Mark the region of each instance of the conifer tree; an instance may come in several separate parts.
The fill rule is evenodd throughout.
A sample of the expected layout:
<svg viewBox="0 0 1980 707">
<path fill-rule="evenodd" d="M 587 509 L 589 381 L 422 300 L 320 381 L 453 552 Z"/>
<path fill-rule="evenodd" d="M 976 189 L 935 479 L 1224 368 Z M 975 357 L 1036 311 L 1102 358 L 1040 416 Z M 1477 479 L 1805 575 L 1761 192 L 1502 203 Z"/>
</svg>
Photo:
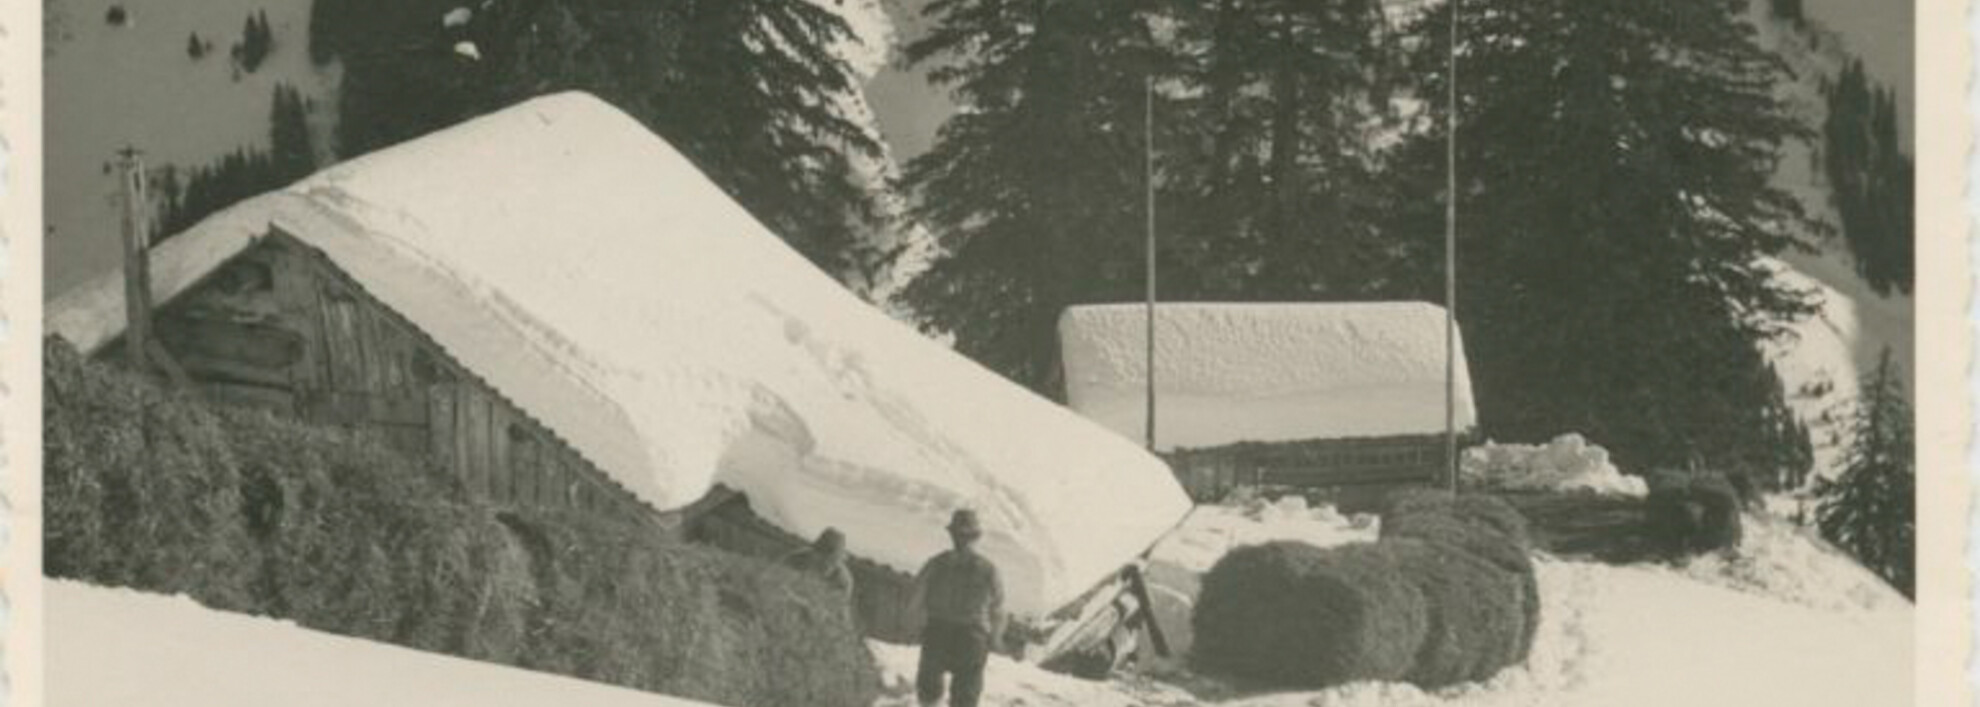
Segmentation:
<svg viewBox="0 0 1980 707">
<path fill-rule="evenodd" d="M 1806 221 L 1793 197 L 1770 185 L 1780 142 L 1806 133 L 1771 91 L 1785 71 L 1779 59 L 1760 49 L 1738 6 L 1714 0 L 1465 0 L 1459 18 L 1459 314 L 1484 429 L 1495 437 L 1540 439 L 1572 429 L 1602 440 L 1626 467 L 1679 466 L 1693 459 L 1734 469 L 1771 452 L 1769 416 L 1777 384 L 1767 381 L 1758 344 L 1813 308 L 1808 295 L 1776 279 L 1762 258 L 1801 245 L 1794 229 Z M 1396 222 L 1416 225 L 1418 253 L 1441 247 L 1442 199 L 1444 121 L 1440 116 L 1415 144 L 1402 149 L 1397 178 L 1422 180 L 1399 188 L 1424 197 L 1406 203 Z M 1437 113 L 1446 110 L 1447 5 L 1430 12 L 1416 29 L 1415 74 Z M 1442 300 L 1438 286 L 1422 288 L 1421 297 Z"/>
<path fill-rule="evenodd" d="M 937 237 L 941 252 L 928 271 L 908 286 L 904 297 L 932 328 L 954 335 L 958 350 L 1045 395 L 1061 395 L 1056 323 L 1067 305 L 1139 298 L 1143 282 L 1147 81 L 1168 78 L 1169 68 L 1151 29 L 1157 3 L 1133 0 L 1115 2 L 958 0 L 930 5 L 931 33 L 907 48 L 907 60 L 925 69 L 965 107 L 940 128 L 935 146 L 907 166 L 905 180 L 914 200 L 916 217 Z M 1159 96 L 1155 112 L 1173 115 L 1173 101 Z"/>
<path fill-rule="evenodd" d="M 1900 373 L 1889 349 L 1884 349 L 1877 368 L 1866 378 L 1852 418 L 1851 435 L 1841 476 L 1819 488 L 1821 501 L 1817 509 L 1817 525 L 1824 537 L 1844 549 L 1907 596 L 1913 596 L 1915 576 L 1915 453 L 1911 413 L 1904 396 Z"/>
<path fill-rule="evenodd" d="M 1386 114 L 1392 30 L 1379 2 L 1372 0 L 1221 0 L 1201 6 L 1186 4 L 1178 16 L 1178 48 L 1188 56 L 1186 79 L 1197 97 L 1184 106 L 1199 148 L 1188 171 L 1177 179 L 1200 179 L 1193 190 L 1174 189 L 1172 201 L 1192 239 L 1200 240 L 1211 258 L 1200 265 L 1243 276 L 1210 275 L 1204 284 L 1208 297 L 1249 299 L 1346 298 L 1366 289 L 1373 221 L 1366 212 L 1374 181 L 1373 124 Z"/>
</svg>

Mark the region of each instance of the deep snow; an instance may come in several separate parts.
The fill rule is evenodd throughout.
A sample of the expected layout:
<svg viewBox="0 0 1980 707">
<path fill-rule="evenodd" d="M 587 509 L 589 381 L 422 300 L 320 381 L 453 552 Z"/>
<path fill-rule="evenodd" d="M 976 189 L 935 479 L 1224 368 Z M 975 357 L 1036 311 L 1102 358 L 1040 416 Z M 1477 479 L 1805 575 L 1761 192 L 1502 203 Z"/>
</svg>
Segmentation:
<svg viewBox="0 0 1980 707">
<path fill-rule="evenodd" d="M 1155 308 L 1156 448 L 1202 447 L 1241 442 L 1442 433 L 1446 423 L 1445 310 L 1426 302 L 1288 304 L 1162 303 Z M 1059 322 L 1069 406 L 1130 439 L 1143 439 L 1146 416 L 1146 316 L 1143 304 L 1072 306 Z M 1456 347 L 1456 425 L 1461 432 L 1477 424 L 1461 334 Z"/>
<path fill-rule="evenodd" d="M 326 170 L 289 188 L 244 202 L 163 243 L 154 253 L 155 301 L 164 302 L 273 224 L 315 248 L 637 496 L 664 510 L 691 503 L 719 482 L 747 492 L 758 514 L 801 537 L 838 526 L 855 553 L 910 573 L 947 543 L 942 528 L 954 508 L 976 507 L 986 523 L 985 551 L 1004 568 L 1012 610 L 1031 616 L 1066 603 L 1149 547 L 1189 506 L 1166 466 L 1139 447 L 987 370 L 867 305 L 782 243 L 668 145 L 629 117 L 585 94 L 543 97 Z M 47 308 L 48 327 L 88 352 L 108 341 L 122 324 L 121 283 L 112 273 L 56 298 Z"/>
<path fill-rule="evenodd" d="M 1460 456 L 1460 474 L 1466 481 L 1486 487 L 1513 490 L 1537 490 L 1563 492 L 1584 492 L 1602 495 L 1642 497 L 1648 494 L 1647 484 L 1642 477 L 1623 474 L 1612 462 L 1606 449 L 1590 443 L 1578 433 L 1568 433 L 1541 445 L 1501 444 L 1491 442 L 1465 449 Z"/>
<path fill-rule="evenodd" d="M 984 704 L 1001 706 L 1210 704 L 1255 707 L 1544 707 L 1700 705 L 1738 707 L 1850 707 L 1910 704 L 1912 692 L 1912 614 L 1909 604 L 1841 554 L 1793 530 L 1761 520 L 1743 550 L 1731 559 L 1703 559 L 1679 569 L 1653 565 L 1615 566 L 1538 557 L 1536 567 L 1543 602 L 1541 622 L 1529 660 L 1483 683 L 1430 692 L 1401 683 L 1358 683 L 1320 691 L 1245 695 L 1217 681 L 1189 675 L 1170 662 L 1148 666 L 1149 673 L 1094 683 L 993 657 Z M 1219 525 L 1251 542 L 1289 537 L 1326 545 L 1372 539 L 1374 533 L 1323 509 L 1266 516 L 1231 508 L 1207 507 L 1211 521 L 1190 520 L 1181 536 Z M 912 705 L 910 686 L 918 653 L 912 647 L 874 644 L 890 688 L 885 707 Z"/>
<path fill-rule="evenodd" d="M 208 609 L 183 596 L 166 596 L 63 580 L 46 580 L 43 592 L 47 639 L 43 653 L 47 705 L 178 705 L 206 707 L 351 707 L 359 705 L 403 705 L 513 707 L 581 704 L 590 707 L 706 707 L 704 703 L 314 631 L 283 621 Z"/>
</svg>

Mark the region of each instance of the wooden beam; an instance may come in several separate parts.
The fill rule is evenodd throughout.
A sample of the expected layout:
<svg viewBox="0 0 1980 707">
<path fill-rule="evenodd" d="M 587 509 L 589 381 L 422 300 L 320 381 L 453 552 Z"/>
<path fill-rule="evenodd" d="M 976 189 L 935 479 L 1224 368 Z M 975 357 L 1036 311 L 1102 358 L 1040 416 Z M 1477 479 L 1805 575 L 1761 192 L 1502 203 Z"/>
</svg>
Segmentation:
<svg viewBox="0 0 1980 707">
<path fill-rule="evenodd" d="M 148 274 L 148 253 L 149 237 L 147 219 L 149 203 L 145 196 L 143 166 L 137 150 L 127 147 L 119 152 L 118 167 L 122 197 L 122 220 L 123 265 L 127 322 L 125 342 L 132 369 L 139 371 L 148 371 L 147 358 L 150 352 L 150 284 Z"/>
</svg>

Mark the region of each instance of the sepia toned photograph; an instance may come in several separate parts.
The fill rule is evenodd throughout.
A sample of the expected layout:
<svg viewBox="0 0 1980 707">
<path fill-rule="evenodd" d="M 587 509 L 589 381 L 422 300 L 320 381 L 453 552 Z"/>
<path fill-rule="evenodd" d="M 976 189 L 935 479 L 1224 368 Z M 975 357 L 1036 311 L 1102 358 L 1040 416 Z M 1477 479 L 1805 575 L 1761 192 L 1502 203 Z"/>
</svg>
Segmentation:
<svg viewBox="0 0 1980 707">
<path fill-rule="evenodd" d="M 1932 259 L 1920 244 L 1921 44 L 1912 0 L 205 0 L 40 0 L 39 304 L 39 393 L 40 688 L 49 706 L 465 705 L 1511 707 L 1853 707 L 1920 704 L 1927 587 L 1955 581 L 1921 554 L 1921 449 L 1933 430 L 1919 393 L 1965 387 L 1926 373 L 1918 323 Z"/>
</svg>

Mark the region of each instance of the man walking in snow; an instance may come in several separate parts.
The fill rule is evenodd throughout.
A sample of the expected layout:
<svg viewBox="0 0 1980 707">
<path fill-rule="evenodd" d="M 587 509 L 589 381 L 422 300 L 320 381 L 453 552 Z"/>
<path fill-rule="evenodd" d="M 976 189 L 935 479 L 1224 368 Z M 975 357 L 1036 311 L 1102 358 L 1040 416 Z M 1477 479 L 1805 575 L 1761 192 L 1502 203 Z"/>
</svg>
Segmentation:
<svg viewBox="0 0 1980 707">
<path fill-rule="evenodd" d="M 949 704 L 953 707 L 975 707 L 982 691 L 984 670 L 993 641 L 1003 633 L 1005 618 L 1003 611 L 1003 591 L 996 567 L 973 547 L 982 533 L 978 518 L 972 510 L 956 510 L 948 527 L 954 548 L 931 558 L 915 578 L 915 603 L 924 610 L 925 622 L 916 686 L 918 701 L 924 707 L 933 707 L 942 696 L 945 678 L 951 676 Z"/>
</svg>

